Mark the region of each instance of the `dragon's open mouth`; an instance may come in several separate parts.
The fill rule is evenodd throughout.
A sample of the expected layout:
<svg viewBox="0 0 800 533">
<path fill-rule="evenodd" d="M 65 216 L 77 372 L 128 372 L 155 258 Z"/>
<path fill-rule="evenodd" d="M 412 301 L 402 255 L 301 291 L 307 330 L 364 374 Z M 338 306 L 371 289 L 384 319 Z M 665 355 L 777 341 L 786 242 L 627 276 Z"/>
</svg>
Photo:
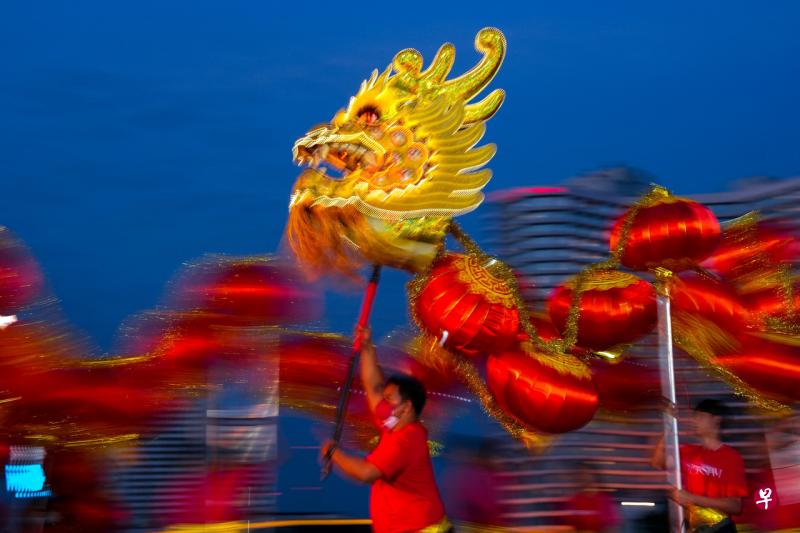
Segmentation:
<svg viewBox="0 0 800 533">
<path fill-rule="evenodd" d="M 294 161 L 299 165 L 321 170 L 325 174 L 329 169 L 333 173 L 331 177 L 344 177 L 356 170 L 360 169 L 370 173 L 379 170 L 384 164 L 383 147 L 376 141 L 364 133 L 341 135 L 318 130 L 297 141 L 294 147 Z"/>
<path fill-rule="evenodd" d="M 328 143 L 310 147 L 298 147 L 295 161 L 302 166 L 308 166 L 316 169 L 329 170 L 340 174 L 342 178 L 358 168 L 367 169 L 373 171 L 378 169 L 378 158 L 375 153 L 360 145 L 349 143 Z"/>
</svg>

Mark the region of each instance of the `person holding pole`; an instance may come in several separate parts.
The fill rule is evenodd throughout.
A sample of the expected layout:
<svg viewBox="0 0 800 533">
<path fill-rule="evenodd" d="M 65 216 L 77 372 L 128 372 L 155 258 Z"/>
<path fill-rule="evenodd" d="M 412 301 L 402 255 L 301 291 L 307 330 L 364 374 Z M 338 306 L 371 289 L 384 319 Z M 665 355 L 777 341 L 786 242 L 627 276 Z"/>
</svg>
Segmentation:
<svg viewBox="0 0 800 533">
<path fill-rule="evenodd" d="M 436 484 L 427 440 L 427 431 L 419 420 L 426 401 L 426 392 L 423 384 L 412 376 L 398 375 L 385 380 L 379 366 L 368 328 L 357 330 L 356 335 L 361 337 L 360 373 L 370 410 L 381 430 L 380 439 L 375 449 L 365 459 L 339 450 L 335 441 L 329 440 L 322 446 L 321 456 L 328 459 L 345 475 L 357 481 L 371 484 L 370 513 L 375 533 L 417 532 L 440 533 L 452 531 Z"/>
<path fill-rule="evenodd" d="M 674 489 L 670 497 L 686 509 L 690 531 L 694 533 L 733 533 L 737 531 L 731 516 L 739 514 L 742 508 L 742 497 L 748 495 L 743 460 L 737 451 L 720 440 L 721 427 L 728 408 L 718 400 L 704 399 L 695 406 L 692 419 L 693 430 L 700 443 L 699 445 L 685 444 L 680 446 L 681 475 L 685 489 L 680 490 Z M 663 469 L 666 465 L 663 436 L 653 451 L 652 462 L 654 467 Z"/>
</svg>

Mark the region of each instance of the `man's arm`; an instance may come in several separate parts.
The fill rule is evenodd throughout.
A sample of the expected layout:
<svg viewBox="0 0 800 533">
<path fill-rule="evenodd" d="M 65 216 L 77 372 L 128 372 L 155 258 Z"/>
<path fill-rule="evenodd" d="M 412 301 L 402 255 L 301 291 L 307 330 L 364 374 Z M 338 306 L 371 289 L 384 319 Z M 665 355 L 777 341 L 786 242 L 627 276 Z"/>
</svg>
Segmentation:
<svg viewBox="0 0 800 533">
<path fill-rule="evenodd" d="M 680 504 L 685 506 L 691 504 L 703 507 L 712 508 L 727 514 L 736 515 L 740 513 L 742 508 L 742 499 L 739 497 L 711 497 L 696 495 L 682 490 L 675 492 L 674 499 Z"/>
<path fill-rule="evenodd" d="M 651 467 L 661 470 L 666 469 L 665 438 L 665 435 L 662 433 L 653 451 L 651 458 Z M 665 414 L 675 417 L 677 416 L 675 406 L 669 403 L 664 400 L 665 403 L 662 408 Z"/>
<path fill-rule="evenodd" d="M 384 379 L 382 372 L 377 362 L 376 352 L 371 340 L 371 333 L 369 328 L 364 328 L 363 330 L 357 331 L 357 335 L 361 335 L 361 347 L 360 370 L 362 383 L 365 389 L 370 410 L 374 412 L 376 406 L 382 398 L 382 394 Z"/>
<path fill-rule="evenodd" d="M 656 469 L 663 470 L 666 468 L 665 450 L 665 440 L 663 435 L 662 435 L 653 450 L 651 458 L 651 466 Z"/>
<path fill-rule="evenodd" d="M 381 477 L 381 472 L 376 466 L 361 458 L 346 453 L 335 447 L 331 456 L 333 464 L 340 468 L 347 476 L 357 481 L 370 484 Z M 322 446 L 322 457 L 327 455 L 333 445 L 332 441 Z"/>
</svg>

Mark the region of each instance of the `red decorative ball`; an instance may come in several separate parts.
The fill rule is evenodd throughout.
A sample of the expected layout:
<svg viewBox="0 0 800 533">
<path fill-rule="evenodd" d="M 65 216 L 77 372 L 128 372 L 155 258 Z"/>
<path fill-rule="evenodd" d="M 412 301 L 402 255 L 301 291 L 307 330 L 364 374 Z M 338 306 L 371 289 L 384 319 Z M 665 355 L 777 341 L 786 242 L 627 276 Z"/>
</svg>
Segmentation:
<svg viewBox="0 0 800 533">
<path fill-rule="evenodd" d="M 279 349 L 280 381 L 280 392 L 282 400 L 288 405 L 299 404 L 307 405 L 310 409 L 330 410 L 330 406 L 335 406 L 339 395 L 339 388 L 344 382 L 347 371 L 347 361 L 352 346 L 344 338 L 331 338 L 319 335 L 295 333 L 281 336 Z"/>
<path fill-rule="evenodd" d="M 603 350 L 616 345 L 632 342 L 648 332 L 654 327 L 657 318 L 656 293 L 652 285 L 634 275 L 612 270 L 603 270 L 589 273 L 584 282 L 579 304 L 579 311 L 577 344 L 582 347 L 597 350 Z M 573 278 L 555 289 L 549 300 L 549 313 L 553 323 L 563 335 L 567 329 L 568 315 L 577 278 Z"/>
<path fill-rule="evenodd" d="M 525 344 L 523 349 L 492 355 L 487 359 L 487 384 L 493 396 L 502 409 L 531 429 L 551 433 L 561 433 L 579 429 L 591 420 L 598 406 L 598 395 L 588 367 L 571 355 L 547 356 L 534 352 Z"/>
<path fill-rule="evenodd" d="M 785 287 L 779 285 L 752 292 L 743 296 L 744 303 L 752 313 L 756 319 L 761 321 L 771 318 L 777 318 L 794 322 L 798 319 L 798 312 L 800 312 L 800 283 L 794 282 L 789 282 L 789 286 Z"/>
<path fill-rule="evenodd" d="M 738 280 L 759 272 L 768 271 L 780 265 L 793 262 L 800 259 L 800 242 L 788 227 L 776 221 L 755 220 L 750 217 L 735 223 L 725 229 L 719 245 L 703 264 L 704 267 L 729 280 Z"/>
<path fill-rule="evenodd" d="M 213 360 L 220 360 L 237 345 L 236 340 L 237 328 L 219 327 L 218 315 L 199 312 L 185 313 L 155 312 L 135 317 L 126 324 L 124 340 L 121 352 L 128 354 L 148 357 L 163 371 L 182 369 L 204 370 Z"/>
<path fill-rule="evenodd" d="M 591 362 L 592 376 L 598 392 L 600 407 L 612 411 L 627 412 L 655 407 L 661 397 L 660 379 L 657 370 L 649 365 L 626 360 L 616 362 L 601 360 Z"/>
<path fill-rule="evenodd" d="M 23 321 L 0 331 L 0 399 L 17 396 L 27 397 L 59 385 L 57 381 L 50 380 L 56 375 L 55 370 L 60 369 L 78 360 L 87 358 L 92 354 L 91 347 L 65 329 L 34 321 Z"/>
<path fill-rule="evenodd" d="M 36 262 L 30 255 L 25 247 L 10 235 L 5 228 L 0 227 L 0 315 L 14 315 L 23 307 L 33 302 L 39 295 L 43 287 L 43 277 Z"/>
<path fill-rule="evenodd" d="M 4 432 L 16 437 L 24 437 L 34 435 L 51 435 L 59 443 L 89 439 L 104 438 L 142 432 L 168 400 L 168 394 L 161 390 L 122 384 L 102 373 L 104 380 L 96 379 L 95 373 L 86 368 L 68 368 L 48 371 L 34 376 L 40 388 L 31 390 L 7 406 L 4 415 Z"/>
<path fill-rule="evenodd" d="M 677 272 L 698 264 L 712 253 L 719 242 L 720 234 L 720 226 L 716 217 L 710 209 L 695 201 L 672 196 L 663 189 L 656 189 L 643 202 L 633 220 L 623 247 L 620 259 L 623 265 L 633 270 L 646 270 L 661 267 Z M 617 220 L 612 229 L 610 237 L 610 250 L 615 251 L 620 244 L 626 219 L 631 211 L 630 208 Z"/>
<path fill-rule="evenodd" d="M 452 369 L 454 355 L 440 347 L 437 340 L 428 337 L 422 338 L 418 337 L 403 346 L 396 344 L 382 344 L 378 349 L 385 363 L 380 363 L 385 373 L 411 375 L 423 383 L 427 391 L 434 394 L 446 392 L 459 388 L 459 384 Z"/>
<path fill-rule="evenodd" d="M 153 386 L 168 389 L 203 389 L 208 383 L 208 370 L 213 367 L 219 369 L 230 366 L 251 365 L 260 359 L 267 360 L 274 355 L 273 339 L 277 333 L 259 328 L 233 327 L 226 320 L 220 323 L 218 314 L 198 312 L 175 313 L 160 311 L 137 316 L 128 321 L 123 329 L 124 334 L 117 352 L 142 359 L 140 364 L 125 364 L 121 368 L 121 373 L 136 382 L 142 381 Z M 261 371 L 253 370 L 248 379 L 262 379 Z M 269 364 L 261 370 L 268 371 Z"/>
<path fill-rule="evenodd" d="M 551 321 L 549 316 L 545 314 L 537 314 L 531 313 L 529 316 L 531 324 L 536 331 L 537 336 L 543 341 L 548 342 L 561 338 L 561 333 Z M 529 340 L 527 333 L 522 329 L 518 334 L 518 338 L 521 343 Z"/>
<path fill-rule="evenodd" d="M 800 348 L 791 344 L 753 338 L 743 344 L 741 348 L 733 353 L 716 357 L 714 362 L 738 376 L 746 383 L 768 397 L 783 401 L 800 401 Z"/>
<path fill-rule="evenodd" d="M 670 294 L 673 316 L 682 313 L 701 318 L 711 322 L 731 333 L 738 334 L 751 323 L 751 314 L 733 288 L 726 283 L 693 273 L 684 273 L 677 277 L 671 287 Z"/>
<path fill-rule="evenodd" d="M 219 315 L 218 319 L 240 324 L 266 325 L 296 323 L 313 319 L 321 307 L 314 292 L 287 266 L 270 257 L 258 256 L 245 258 L 211 257 L 191 266 L 180 276 L 170 303 L 176 308 L 202 311 Z"/>
<path fill-rule="evenodd" d="M 482 262 L 473 256 L 458 254 L 447 254 L 435 263 L 427 276 L 415 280 L 410 289 L 412 313 L 420 327 L 434 337 L 441 338 L 446 334 L 445 347 L 473 356 L 481 353 L 502 351 L 515 342 L 520 325 L 517 305 L 511 287 L 498 271 L 503 265 L 494 259 Z"/>
</svg>

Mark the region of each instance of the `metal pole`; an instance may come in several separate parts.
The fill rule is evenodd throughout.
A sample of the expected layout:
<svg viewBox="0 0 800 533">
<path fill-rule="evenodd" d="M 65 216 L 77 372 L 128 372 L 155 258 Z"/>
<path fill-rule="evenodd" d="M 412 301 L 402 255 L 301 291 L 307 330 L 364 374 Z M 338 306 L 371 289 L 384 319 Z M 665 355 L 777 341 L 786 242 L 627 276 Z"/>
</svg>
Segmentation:
<svg viewBox="0 0 800 533">
<path fill-rule="evenodd" d="M 659 363 L 661 378 L 662 394 L 672 408 L 665 410 L 663 417 L 663 428 L 667 477 L 669 484 L 679 490 L 682 488 L 677 413 L 677 398 L 676 393 L 674 359 L 670 310 L 670 301 L 667 288 L 665 284 L 657 298 L 659 349 Z M 683 507 L 670 499 L 671 532 L 680 533 L 685 532 Z"/>
<path fill-rule="evenodd" d="M 348 367 L 346 378 L 341 391 L 337 408 L 333 438 L 334 444 L 338 444 L 343 432 L 346 413 L 352 384 L 357 366 L 357 360 L 360 353 L 362 340 L 361 335 L 357 334 L 354 341 Z M 380 265 L 374 265 L 369 283 L 365 291 L 360 314 L 357 325 L 357 330 L 365 328 L 368 323 L 380 276 Z M 333 447 L 329 453 L 324 459 L 321 477 L 323 481 L 331 473 L 331 456 L 333 452 Z"/>
</svg>

